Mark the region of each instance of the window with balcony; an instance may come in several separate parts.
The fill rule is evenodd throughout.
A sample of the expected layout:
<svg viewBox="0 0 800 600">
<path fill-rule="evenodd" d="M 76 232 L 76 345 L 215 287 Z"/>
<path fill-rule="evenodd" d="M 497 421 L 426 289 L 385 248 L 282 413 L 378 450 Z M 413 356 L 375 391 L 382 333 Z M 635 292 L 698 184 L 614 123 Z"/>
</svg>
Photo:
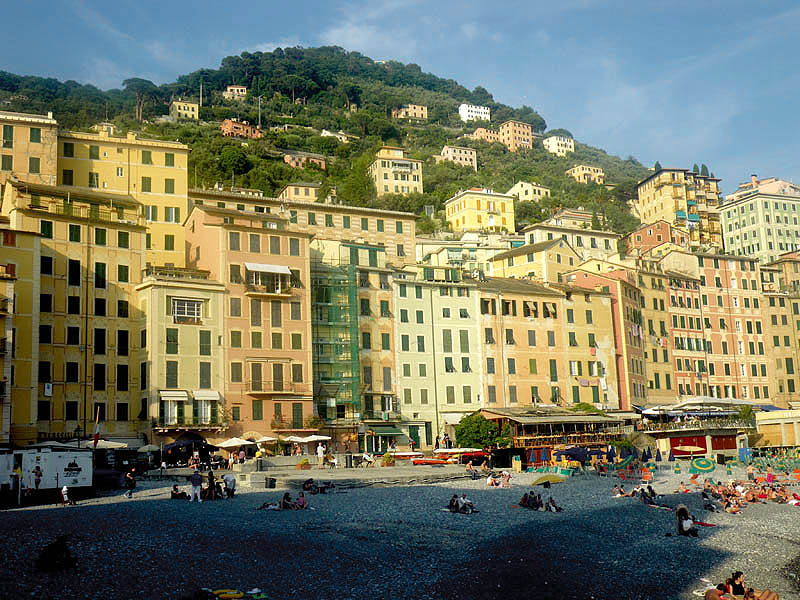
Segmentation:
<svg viewBox="0 0 800 600">
<path fill-rule="evenodd" d="M 202 313 L 202 300 L 178 298 L 172 298 L 171 303 L 171 313 L 173 317 L 173 322 L 179 324 L 200 324 Z"/>
</svg>

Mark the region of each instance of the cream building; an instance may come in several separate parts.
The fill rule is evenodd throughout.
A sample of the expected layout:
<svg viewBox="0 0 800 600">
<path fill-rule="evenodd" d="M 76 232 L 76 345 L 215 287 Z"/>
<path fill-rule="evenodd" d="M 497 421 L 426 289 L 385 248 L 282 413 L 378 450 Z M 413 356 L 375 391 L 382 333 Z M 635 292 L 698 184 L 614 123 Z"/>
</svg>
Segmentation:
<svg viewBox="0 0 800 600">
<path fill-rule="evenodd" d="M 244 100 L 247 95 L 247 87 L 242 85 L 228 85 L 225 90 L 222 94 L 223 98 L 227 100 Z"/>
<path fill-rule="evenodd" d="M 639 183 L 637 187 L 637 197 L 633 203 L 634 211 L 644 223 L 652 223 L 662 220 L 677 228 L 689 232 L 689 242 L 692 247 L 705 249 L 714 248 L 722 253 L 724 245 L 720 214 L 719 179 L 701 176 L 684 169 L 661 169 Z"/>
<path fill-rule="evenodd" d="M 525 201 L 531 201 L 540 200 L 543 198 L 550 197 L 551 193 L 550 189 L 535 183 L 519 181 L 510 188 L 506 193 L 506 195 L 513 196 L 518 200 Z"/>
<path fill-rule="evenodd" d="M 574 142 L 572 138 L 564 136 L 550 136 L 542 139 L 542 145 L 548 152 L 562 157 L 567 155 L 567 153 L 571 153 L 575 151 Z"/>
<path fill-rule="evenodd" d="M 290 201 L 294 201 L 317 202 L 319 194 L 323 187 L 321 183 L 317 182 L 294 182 L 286 185 L 279 191 L 277 198 Z M 337 198 L 335 187 L 329 187 L 327 197 L 324 199 L 326 203 L 335 203 Z"/>
<path fill-rule="evenodd" d="M 795 408 L 790 410 L 772 411 L 760 411 L 755 414 L 757 431 L 761 438 L 757 443 L 757 446 L 774 447 L 795 448 L 800 445 L 800 410 Z"/>
<path fill-rule="evenodd" d="M 368 172 L 374 181 L 378 197 L 389 194 L 423 193 L 422 161 L 408 158 L 406 151 L 398 147 L 384 146 L 378 152 L 375 159 L 368 168 Z"/>
<path fill-rule="evenodd" d="M 424 105 L 408 104 L 398 108 L 392 109 L 391 114 L 393 118 L 403 119 L 428 120 L 428 108 Z"/>
<path fill-rule="evenodd" d="M 582 262 L 582 257 L 564 240 L 560 238 L 531 244 L 527 244 L 492 256 L 489 261 L 489 274 L 493 277 L 500 277 L 521 279 L 528 278 L 551 283 L 561 282 L 564 274 L 572 270 Z"/>
<path fill-rule="evenodd" d="M 207 439 L 213 443 L 228 438 L 224 434 L 228 426 L 229 414 L 224 399 L 226 371 L 225 332 L 224 324 L 227 293 L 224 284 L 210 279 L 207 271 L 160 267 L 152 267 L 145 270 L 141 283 L 136 286 L 138 304 L 147 338 L 142 347 L 140 380 L 147 383 L 142 388 L 143 400 L 147 400 L 147 415 L 153 424 L 154 443 L 168 443 L 180 438 Z"/>
<path fill-rule="evenodd" d="M 473 120 L 490 121 L 490 116 L 491 112 L 490 107 L 462 103 L 458 109 L 460 119 L 464 122 L 468 122 Z"/>
<path fill-rule="evenodd" d="M 583 165 L 578 165 L 573 167 L 565 172 L 566 175 L 573 178 L 577 183 L 596 183 L 602 185 L 605 181 L 605 176 L 602 168 Z"/>
<path fill-rule="evenodd" d="M 477 232 L 465 232 L 457 239 L 441 239 L 437 237 L 417 237 L 417 262 L 421 264 L 443 267 L 450 267 L 459 269 L 475 278 L 488 272 L 490 259 L 495 255 L 523 243 L 523 236 L 508 234 Z"/>
<path fill-rule="evenodd" d="M 515 232 L 515 226 L 514 197 L 505 194 L 495 193 L 492 189 L 472 188 L 460 191 L 454 196 L 445 202 L 445 213 L 447 221 L 454 231 L 476 231 Z"/>
<path fill-rule="evenodd" d="M 478 316 L 478 298 L 474 281 L 462 281 L 459 269 L 422 266 L 410 266 L 395 273 L 393 280 L 395 315 L 394 322 L 397 344 L 398 402 L 403 430 L 412 438 L 419 442 L 418 448 L 432 448 L 436 436 L 441 436 L 446 431 L 453 435 L 452 425 L 458 423 L 462 417 L 479 410 L 482 400 L 480 390 L 483 375 L 481 361 L 481 345 Z"/>
<path fill-rule="evenodd" d="M 477 151 L 468 147 L 453 146 L 445 145 L 442 149 L 440 155 L 434 157 L 437 163 L 443 161 L 453 162 L 471 168 L 477 172 Z"/>
<path fill-rule="evenodd" d="M 169 106 L 169 116 L 175 119 L 199 120 L 200 106 L 198 102 L 177 99 L 172 101 Z"/>
<path fill-rule="evenodd" d="M 89 133 L 61 131 L 58 138 L 58 184 L 77 192 L 95 192 L 129 196 L 139 203 L 147 226 L 147 235 L 145 240 L 146 262 L 155 265 L 184 267 L 185 257 L 183 222 L 187 215 L 188 201 L 188 146 L 177 142 L 143 139 L 130 132 L 124 137 L 111 136 L 104 130 L 99 133 Z"/>
<path fill-rule="evenodd" d="M 0 128 L 2 135 L 0 139 L 0 193 L 6 179 L 12 175 L 26 181 L 51 185 L 55 185 L 57 181 L 56 151 L 58 126 L 51 113 L 40 115 L 0 111 Z"/>
</svg>

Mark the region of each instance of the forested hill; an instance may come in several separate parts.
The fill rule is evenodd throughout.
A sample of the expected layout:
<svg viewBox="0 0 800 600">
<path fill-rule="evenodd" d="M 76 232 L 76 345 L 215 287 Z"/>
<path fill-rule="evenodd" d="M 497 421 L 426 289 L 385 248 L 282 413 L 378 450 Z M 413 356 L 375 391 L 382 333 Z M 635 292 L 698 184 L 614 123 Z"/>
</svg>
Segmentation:
<svg viewBox="0 0 800 600">
<path fill-rule="evenodd" d="M 361 54 L 336 47 L 276 49 L 272 52 L 245 53 L 223 59 L 219 69 L 203 69 L 179 77 L 175 82 L 158 86 L 142 79 L 125 80 L 123 89 L 103 91 L 93 86 L 0 72 L 0 110 L 43 113 L 51 111 L 64 128 L 85 129 L 100 121 L 113 121 L 122 130 L 141 130 L 145 136 L 180 140 L 191 145 L 189 186 L 210 186 L 218 180 L 275 194 L 290 181 L 318 181 L 337 188 L 339 198 L 347 203 L 421 212 L 426 203 L 441 208 L 445 200 L 462 188 L 480 186 L 504 192 L 518 180 L 533 181 L 552 188 L 552 197 L 540 203 L 518 203 L 518 218 L 532 222 L 545 218 L 560 207 L 582 206 L 603 216 L 615 230 L 628 231 L 638 222 L 628 212 L 627 203 L 636 182 L 648 173 L 632 156 L 624 160 L 578 142 L 575 153 L 562 158 L 549 154 L 535 141 L 533 150 L 510 154 L 503 146 L 462 138 L 478 125 L 493 126 L 511 118 L 530 123 L 536 133 L 546 132 L 546 120 L 530 107 L 513 108 L 494 101 L 492 95 L 480 86 L 471 91 L 454 81 L 423 72 L 418 65 L 393 61 L 377 62 Z M 408 197 L 386 196 L 378 199 L 365 170 L 378 148 L 386 143 L 405 147 L 411 156 L 424 161 L 424 193 Z M 217 122 L 234 116 L 255 123 L 259 117 L 259 96 L 265 138 L 245 142 L 222 137 Z M 199 98 L 202 81 L 203 105 L 200 123 L 168 123 L 158 118 L 168 113 L 169 100 L 176 97 Z M 447 142 L 477 148 L 479 172 L 447 162 L 436 164 L 433 158 Z M 612 192 L 598 185 L 580 185 L 566 178 L 563 172 L 578 163 L 603 167 L 607 181 L 617 185 Z M 316 152 L 330 157 L 324 171 L 312 166 L 297 170 L 282 162 L 283 149 Z M 493 122 L 464 124 L 458 119 L 457 106 L 463 102 L 491 106 Z M 428 122 L 413 123 L 391 119 L 391 109 L 411 102 L 428 106 Z M 239 102 L 222 99 L 221 92 L 231 83 L 248 86 L 248 97 Z M 351 134 L 349 144 L 320 135 L 323 130 Z M 143 122 L 134 119 L 138 95 L 143 104 Z M 434 228 L 437 224 L 422 218 L 421 230 Z"/>
</svg>

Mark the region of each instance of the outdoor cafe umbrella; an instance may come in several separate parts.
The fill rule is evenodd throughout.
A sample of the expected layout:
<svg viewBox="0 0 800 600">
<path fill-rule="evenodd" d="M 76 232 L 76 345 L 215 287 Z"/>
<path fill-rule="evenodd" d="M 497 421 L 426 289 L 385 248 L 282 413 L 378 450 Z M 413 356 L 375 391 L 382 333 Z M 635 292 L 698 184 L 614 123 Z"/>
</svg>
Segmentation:
<svg viewBox="0 0 800 600">
<path fill-rule="evenodd" d="M 217 444 L 219 448 L 229 449 L 239 447 L 246 445 L 251 445 L 256 443 L 251 441 L 242 439 L 237 437 L 234 437 Z"/>
<path fill-rule="evenodd" d="M 80 442 L 80 447 L 84 448 L 88 448 L 90 447 L 98 449 L 112 449 L 127 448 L 127 444 L 122 442 L 115 442 L 103 439 L 99 439 L 95 447 L 94 439 L 88 439 Z"/>
<path fill-rule="evenodd" d="M 691 460 L 690 465 L 691 469 L 698 472 L 705 473 L 714 471 L 716 465 L 711 459 L 704 457 L 696 457 Z"/>
<path fill-rule="evenodd" d="M 682 445 L 680 446 L 675 446 L 674 450 L 688 453 L 692 455 L 699 453 L 704 453 L 707 451 L 703 448 L 698 446 L 688 445 Z"/>
<path fill-rule="evenodd" d="M 147 444 L 137 449 L 138 454 L 139 453 L 144 453 L 155 452 L 159 450 L 160 448 L 159 446 L 151 444 Z"/>
<path fill-rule="evenodd" d="M 255 439 L 255 443 L 269 443 L 277 441 L 277 438 L 273 437 L 266 436 L 262 436 L 262 437 L 256 440 Z"/>
</svg>

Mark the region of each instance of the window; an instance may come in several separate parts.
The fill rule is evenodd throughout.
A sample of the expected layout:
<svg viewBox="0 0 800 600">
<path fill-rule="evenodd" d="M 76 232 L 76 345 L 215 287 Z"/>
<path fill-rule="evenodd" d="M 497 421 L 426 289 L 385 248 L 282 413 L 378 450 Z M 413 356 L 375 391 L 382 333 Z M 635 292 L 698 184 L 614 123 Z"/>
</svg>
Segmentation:
<svg viewBox="0 0 800 600">
<path fill-rule="evenodd" d="M 454 386 L 446 386 L 446 402 L 449 404 L 454 404 L 455 402 L 455 390 Z"/>
<path fill-rule="evenodd" d="M 126 364 L 116 364 L 116 387 L 117 391 L 128 391 L 129 387 L 128 378 L 129 380 L 128 365 Z M 125 406 L 125 419 L 120 420 L 127 420 L 127 404 L 118 404 L 117 406 Z"/>
<path fill-rule="evenodd" d="M 52 294 L 40 294 L 40 312 L 52 312 L 53 308 L 53 298 Z"/>
<path fill-rule="evenodd" d="M 289 238 L 289 252 L 290 256 L 300 256 L 300 240 L 297 238 Z"/>
<path fill-rule="evenodd" d="M 171 298 L 171 313 L 173 317 L 173 322 L 178 323 L 188 323 L 195 324 L 199 323 L 201 318 L 202 304 L 202 300 L 196 300 L 180 298 Z"/>
<path fill-rule="evenodd" d="M 148 165 L 152 165 L 153 164 L 152 159 L 152 152 L 148 150 L 142 150 L 141 154 L 141 158 L 142 164 Z"/>
<path fill-rule="evenodd" d="M 117 278 L 118 282 L 124 283 L 129 282 L 129 267 L 126 265 L 118 265 L 118 271 Z"/>
<path fill-rule="evenodd" d="M 99 173 L 93 172 L 88 172 L 88 188 L 99 188 Z"/>
<path fill-rule="evenodd" d="M 53 275 L 53 256 L 41 256 L 40 267 L 40 274 L 45 275 Z"/>
<path fill-rule="evenodd" d="M 250 344 L 251 348 L 258 349 L 262 348 L 262 332 L 258 331 L 250 331 L 251 339 Z"/>
<path fill-rule="evenodd" d="M 32 174 L 36 174 L 40 173 L 40 158 L 36 157 L 29 157 L 29 163 L 28 172 Z"/>
<path fill-rule="evenodd" d="M 106 316 L 107 309 L 106 304 L 106 298 L 95 298 L 94 308 L 94 312 L 95 316 Z"/>
<path fill-rule="evenodd" d="M 231 330 L 230 333 L 230 348 L 242 348 L 242 332 L 237 330 Z"/>
<path fill-rule="evenodd" d="M 63 157 L 74 157 L 74 143 L 64 142 L 63 147 Z M 5 139 L 5 126 L 4 127 L 4 141 Z"/>
<path fill-rule="evenodd" d="M 3 154 L 0 163 L 0 170 L 7 171 L 13 171 L 13 156 Z"/>
<path fill-rule="evenodd" d="M 65 365 L 65 383 L 75 383 L 79 382 L 79 362 L 67 362 Z"/>
<path fill-rule="evenodd" d="M 282 333 L 278 332 L 272 332 L 271 336 L 272 348 L 275 349 L 282 349 Z"/>
<path fill-rule="evenodd" d="M 511 329 L 506 329 L 505 332 L 505 343 L 508 345 L 514 345 L 515 341 L 514 340 L 513 330 Z"/>
<path fill-rule="evenodd" d="M 301 320 L 301 306 L 300 302 L 290 302 L 290 320 Z"/>
<path fill-rule="evenodd" d="M 371 334 L 368 332 L 362 332 L 362 349 L 371 349 Z"/>
<path fill-rule="evenodd" d="M 280 237 L 276 236 L 270 236 L 269 240 L 270 244 L 270 254 L 280 255 L 281 252 L 280 243 Z"/>
<path fill-rule="evenodd" d="M 447 329 L 442 329 L 442 338 L 443 352 L 448 353 L 452 353 L 452 334 L 451 330 Z"/>
<path fill-rule="evenodd" d="M 211 330 L 199 330 L 199 354 L 203 356 L 211 356 Z"/>
<path fill-rule="evenodd" d="M 152 187 L 151 182 L 151 177 L 141 177 L 141 192 L 151 192 Z M 157 220 L 155 216 L 148 220 Z"/>
<path fill-rule="evenodd" d="M 165 188 L 164 190 L 165 194 L 174 194 L 175 192 L 175 180 L 171 178 L 166 178 L 164 184 L 165 182 Z M 179 221 L 174 221 L 177 222 Z"/>
<path fill-rule="evenodd" d="M 516 366 L 515 359 L 513 358 L 508 358 L 507 361 L 507 368 L 508 374 L 516 374 Z"/>
<path fill-rule="evenodd" d="M 417 339 L 417 351 L 420 352 L 424 352 L 425 350 L 425 340 L 424 336 L 418 336 Z"/>
<path fill-rule="evenodd" d="M 164 249 L 168 251 L 173 251 L 175 250 L 174 235 L 170 234 L 166 234 L 165 237 Z"/>
<path fill-rule="evenodd" d="M 241 317 L 241 298 L 230 298 L 230 316 L 235 317 Z"/>
<path fill-rule="evenodd" d="M 29 130 L 29 141 L 32 143 L 41 143 L 41 128 L 35 127 L 31 127 Z"/>
<path fill-rule="evenodd" d="M 424 314 L 422 310 L 417 310 L 416 313 L 416 323 L 421 324 L 425 323 L 424 322 Z"/>
<path fill-rule="evenodd" d="M 96 288 L 101 289 L 106 289 L 106 264 L 101 262 L 95 262 L 95 271 L 94 284 Z"/>
<path fill-rule="evenodd" d="M 199 362 L 199 389 L 211 389 L 211 362 Z"/>
<path fill-rule="evenodd" d="M 96 363 L 93 366 L 93 390 L 98 391 L 104 391 L 106 388 L 106 364 Z"/>
<path fill-rule="evenodd" d="M 128 330 L 124 329 L 117 330 L 117 352 L 118 356 L 128 356 L 129 352 L 129 339 L 130 335 Z"/>
<path fill-rule="evenodd" d="M 302 333 L 291 333 L 291 346 L 293 350 L 298 350 L 302 349 Z"/>
<path fill-rule="evenodd" d="M 390 335 L 387 333 L 382 333 L 381 336 L 381 346 L 382 350 L 390 350 Z"/>
<path fill-rule="evenodd" d="M 45 238 L 52 239 L 53 237 L 53 221 L 41 220 L 40 223 L 40 231 L 41 235 Z"/>
<path fill-rule="evenodd" d="M 166 361 L 166 370 L 165 387 L 170 388 L 178 388 L 178 361 Z"/>
<path fill-rule="evenodd" d="M 165 166 L 172 167 L 173 167 L 175 163 L 174 160 L 174 153 L 165 153 Z"/>
</svg>

